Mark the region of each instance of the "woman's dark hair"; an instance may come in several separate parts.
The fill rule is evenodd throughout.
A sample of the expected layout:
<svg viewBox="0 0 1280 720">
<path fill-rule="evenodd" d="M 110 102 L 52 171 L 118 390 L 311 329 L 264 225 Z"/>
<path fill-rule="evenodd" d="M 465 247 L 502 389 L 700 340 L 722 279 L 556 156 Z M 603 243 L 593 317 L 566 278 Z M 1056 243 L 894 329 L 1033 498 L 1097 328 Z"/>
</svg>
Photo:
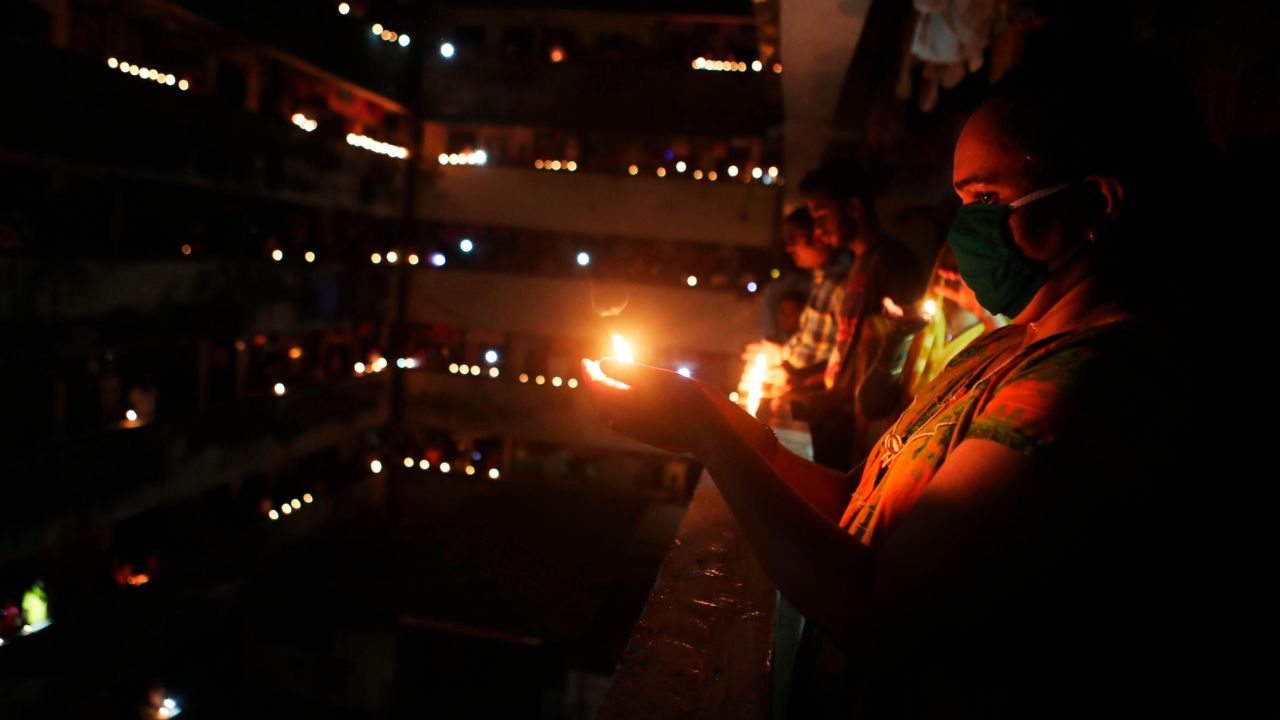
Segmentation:
<svg viewBox="0 0 1280 720">
<path fill-rule="evenodd" d="M 1178 274 L 1178 249 L 1194 246 L 1184 238 L 1200 229 L 1198 219 L 1191 216 L 1186 190 L 1199 181 L 1208 182 L 1207 144 L 1183 95 L 1164 80 L 1172 74 L 1139 61 L 1110 59 L 1103 65 L 1076 64 L 1066 67 L 1025 68 L 1011 74 L 994 86 L 981 108 L 992 115 L 1009 141 L 1028 156 L 1028 171 L 1040 186 L 1079 180 L 1092 174 L 1113 176 L 1124 185 L 1122 214 L 1107 238 L 1099 238 L 1100 273 L 1136 310 L 1153 301 L 1168 300 L 1168 279 Z"/>
</svg>

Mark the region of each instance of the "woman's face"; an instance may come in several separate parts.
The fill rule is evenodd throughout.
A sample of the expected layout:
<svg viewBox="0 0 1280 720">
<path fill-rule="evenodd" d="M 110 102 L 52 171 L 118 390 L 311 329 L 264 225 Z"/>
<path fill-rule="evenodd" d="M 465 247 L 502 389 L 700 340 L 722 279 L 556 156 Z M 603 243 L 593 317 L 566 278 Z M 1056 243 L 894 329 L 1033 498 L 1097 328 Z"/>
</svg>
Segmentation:
<svg viewBox="0 0 1280 720">
<path fill-rule="evenodd" d="M 964 204 L 979 203 L 1005 205 L 1047 186 L 1081 178 L 1052 178 L 1037 158 L 1019 148 L 1003 130 L 990 108 L 982 108 L 968 119 L 955 148 L 953 171 L 954 188 Z M 1088 194 L 1068 189 L 1016 209 L 1008 219 L 1014 242 L 1027 258 L 1049 265 L 1071 251 L 1084 239 L 1089 208 L 1085 206 Z"/>
</svg>

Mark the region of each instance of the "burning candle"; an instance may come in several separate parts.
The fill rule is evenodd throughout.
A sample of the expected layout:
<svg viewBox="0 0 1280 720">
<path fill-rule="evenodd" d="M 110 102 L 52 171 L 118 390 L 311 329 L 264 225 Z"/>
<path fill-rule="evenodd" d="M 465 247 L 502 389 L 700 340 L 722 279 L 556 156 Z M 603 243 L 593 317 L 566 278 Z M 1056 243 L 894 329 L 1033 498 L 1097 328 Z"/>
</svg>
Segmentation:
<svg viewBox="0 0 1280 720">
<path fill-rule="evenodd" d="M 635 362 L 633 351 L 629 342 L 622 336 L 615 333 L 612 337 L 615 358 L 624 362 Z"/>
<path fill-rule="evenodd" d="M 584 359 L 583 364 L 587 375 L 594 381 L 619 389 L 630 389 L 630 386 L 607 376 L 600 367 L 600 361 L 596 360 Z M 634 355 L 631 345 L 622 335 L 614 333 L 612 337 L 614 359 L 624 362 L 635 363 Z"/>
</svg>

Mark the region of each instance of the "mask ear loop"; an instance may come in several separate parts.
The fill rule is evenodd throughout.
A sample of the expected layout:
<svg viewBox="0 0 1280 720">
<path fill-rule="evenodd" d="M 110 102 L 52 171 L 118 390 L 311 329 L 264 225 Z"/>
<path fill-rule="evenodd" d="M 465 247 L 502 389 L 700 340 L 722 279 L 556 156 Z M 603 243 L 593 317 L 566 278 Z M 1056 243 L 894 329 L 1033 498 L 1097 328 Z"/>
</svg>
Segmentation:
<svg viewBox="0 0 1280 720">
<path fill-rule="evenodd" d="M 1031 193 L 1009 203 L 1010 209 L 1016 209 L 1063 190 L 1076 184 L 1075 181 L 1061 184 L 1048 187 Z"/>
</svg>

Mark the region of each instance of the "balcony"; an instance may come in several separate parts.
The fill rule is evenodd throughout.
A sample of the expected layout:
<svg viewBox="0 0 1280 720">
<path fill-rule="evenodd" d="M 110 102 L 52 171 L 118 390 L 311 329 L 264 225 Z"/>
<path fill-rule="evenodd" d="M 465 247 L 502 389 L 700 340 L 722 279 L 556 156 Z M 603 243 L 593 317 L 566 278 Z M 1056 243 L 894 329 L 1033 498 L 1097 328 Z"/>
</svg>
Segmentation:
<svg viewBox="0 0 1280 720">
<path fill-rule="evenodd" d="M 284 398 L 262 397 L 243 400 L 171 422 L 159 422 L 135 428 L 106 430 L 72 440 L 37 443 L 7 454 L 5 476 L 42 478 L 43 482 L 28 482 L 17 496 L 21 500 L 3 505 L 4 536 L 0 536 L 0 563 L 49 547 L 68 536 L 110 526 L 119 520 L 200 492 L 226 481 L 296 460 L 330 445 L 347 443 L 365 431 L 385 424 L 390 418 L 388 380 L 378 376 L 348 380 L 292 393 Z"/>
<path fill-rule="evenodd" d="M 684 61 L 646 62 L 639 66 L 629 61 L 551 64 L 540 58 L 529 62 L 489 58 L 461 58 L 453 62 L 434 62 L 424 82 L 430 116 L 444 122 L 485 122 L 625 132 L 683 134 L 701 128 L 701 134 L 719 136 L 746 135 L 761 136 L 781 123 L 781 83 L 773 72 L 719 73 L 695 71 Z M 626 82 L 618 82 L 624 69 Z"/>
</svg>

